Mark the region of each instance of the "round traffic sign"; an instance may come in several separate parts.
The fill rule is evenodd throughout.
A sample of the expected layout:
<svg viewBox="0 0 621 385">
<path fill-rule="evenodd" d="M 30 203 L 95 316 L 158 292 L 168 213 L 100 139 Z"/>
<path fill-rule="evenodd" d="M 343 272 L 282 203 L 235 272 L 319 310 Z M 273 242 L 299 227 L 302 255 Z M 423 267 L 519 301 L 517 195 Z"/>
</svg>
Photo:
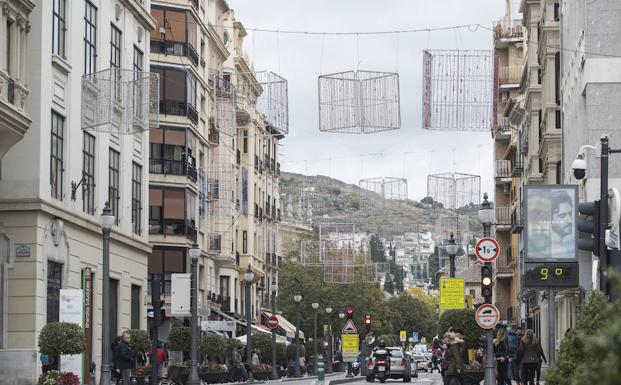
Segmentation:
<svg viewBox="0 0 621 385">
<path fill-rule="evenodd" d="M 276 316 L 273 315 L 268 318 L 267 323 L 268 328 L 273 329 L 274 329 L 278 328 L 279 324 L 278 319 Z"/>
<path fill-rule="evenodd" d="M 478 240 L 475 247 L 475 252 L 478 259 L 483 262 L 492 262 L 498 257 L 500 250 L 499 243 L 493 238 L 489 237 L 485 237 Z"/>
<path fill-rule="evenodd" d="M 493 329 L 500 320 L 500 315 L 499 311 L 497 307 L 491 304 L 482 304 L 477 310 L 475 315 L 476 321 L 479 326 L 484 329 Z"/>
</svg>

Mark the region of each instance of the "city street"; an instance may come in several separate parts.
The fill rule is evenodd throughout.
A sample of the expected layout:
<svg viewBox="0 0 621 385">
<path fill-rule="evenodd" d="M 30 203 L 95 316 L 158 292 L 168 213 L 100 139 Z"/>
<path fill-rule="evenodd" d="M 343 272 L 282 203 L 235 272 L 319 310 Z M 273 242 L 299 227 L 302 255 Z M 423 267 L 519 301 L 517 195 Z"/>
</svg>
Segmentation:
<svg viewBox="0 0 621 385">
<path fill-rule="evenodd" d="M 411 384 L 438 385 L 442 385 L 442 379 L 439 373 L 432 373 L 419 372 L 418 378 L 412 378 Z M 296 380 L 287 380 L 269 381 L 265 383 L 269 384 L 284 383 L 294 385 L 313 385 L 317 384 L 316 377 L 308 378 Z M 339 374 L 327 376 L 324 383 L 326 385 L 333 381 L 338 381 L 337 384 L 342 382 L 338 380 L 345 380 L 345 373 L 339 373 Z M 368 384 L 364 377 L 358 376 L 355 381 L 353 378 L 348 384 Z M 403 380 L 389 380 L 385 383 L 392 384 L 403 383 Z M 375 380 L 374 384 L 378 384 L 380 382 Z"/>
</svg>

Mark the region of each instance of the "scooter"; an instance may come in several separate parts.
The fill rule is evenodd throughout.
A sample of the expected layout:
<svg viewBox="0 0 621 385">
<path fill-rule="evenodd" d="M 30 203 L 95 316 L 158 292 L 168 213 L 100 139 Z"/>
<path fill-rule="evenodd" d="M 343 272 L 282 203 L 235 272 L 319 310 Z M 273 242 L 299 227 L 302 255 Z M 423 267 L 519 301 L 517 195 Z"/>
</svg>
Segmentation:
<svg viewBox="0 0 621 385">
<path fill-rule="evenodd" d="M 380 383 L 385 383 L 386 379 L 390 378 L 390 359 L 389 352 L 384 349 L 379 349 L 374 352 L 374 357 L 369 359 L 368 366 L 370 372 L 367 376 L 366 381 L 372 383 L 375 379 L 379 379 Z"/>
</svg>

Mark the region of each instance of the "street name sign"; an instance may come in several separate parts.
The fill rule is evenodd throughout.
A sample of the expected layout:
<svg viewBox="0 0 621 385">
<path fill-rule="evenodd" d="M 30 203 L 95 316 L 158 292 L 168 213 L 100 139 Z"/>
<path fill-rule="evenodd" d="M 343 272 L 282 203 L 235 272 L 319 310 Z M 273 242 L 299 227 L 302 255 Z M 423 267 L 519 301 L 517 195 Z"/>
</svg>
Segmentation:
<svg viewBox="0 0 621 385">
<path fill-rule="evenodd" d="M 440 306 L 441 310 L 452 309 L 464 309 L 465 293 L 465 282 L 463 278 L 440 278 Z"/>
<path fill-rule="evenodd" d="M 500 315 L 499 311 L 497 307 L 491 304 L 482 304 L 477 310 L 475 315 L 476 321 L 479 326 L 484 329 L 493 329 L 500 320 Z"/>
<path fill-rule="evenodd" d="M 278 328 L 279 324 L 278 319 L 276 316 L 273 315 L 268 318 L 267 323 L 268 328 L 273 329 L 274 329 Z"/>
<path fill-rule="evenodd" d="M 500 248 L 498 242 L 494 239 L 490 237 L 485 237 L 478 240 L 475 247 L 475 253 L 478 259 L 483 262 L 487 263 L 492 262 L 499 256 Z"/>
</svg>

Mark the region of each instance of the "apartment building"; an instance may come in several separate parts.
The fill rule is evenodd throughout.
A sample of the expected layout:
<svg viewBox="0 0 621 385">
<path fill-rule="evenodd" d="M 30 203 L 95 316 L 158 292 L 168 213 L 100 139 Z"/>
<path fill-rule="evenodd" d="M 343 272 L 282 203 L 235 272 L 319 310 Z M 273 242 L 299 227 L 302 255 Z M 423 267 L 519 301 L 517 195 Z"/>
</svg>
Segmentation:
<svg viewBox="0 0 621 385">
<path fill-rule="evenodd" d="M 37 343 L 39 332 L 48 322 L 59 321 L 60 289 L 82 289 L 83 276 L 90 278 L 91 302 L 87 353 L 100 369 L 102 310 L 102 238 L 99 217 L 107 200 L 112 204 L 116 220 L 111 233 L 110 258 L 110 313 L 104 314 L 114 336 L 129 328 L 147 328 L 144 296 L 146 292 L 148 255 L 152 252 L 148 242 L 147 211 L 142 209 L 148 197 L 147 132 L 121 136 L 108 121 L 110 133 L 83 130 L 82 104 L 85 100 L 82 90 L 82 76 L 105 70 L 115 73 L 125 70 L 148 73 L 148 32 L 155 27 L 148 1 L 59 0 L 32 2 L 24 0 L 2 1 L 1 42 L 0 61 L 3 65 L 0 110 L 0 133 L 3 143 L 0 185 L 0 221 L 3 233 L 10 235 L 8 259 L 2 254 L 0 314 L 0 384 L 33 384 L 41 371 Z M 116 93 L 119 115 L 124 107 L 144 103 L 145 94 L 132 94 L 133 100 L 126 100 Z M 110 98 L 100 101 L 100 105 L 110 105 Z"/>
<path fill-rule="evenodd" d="M 610 148 L 617 149 L 621 147 L 618 115 L 620 110 L 621 78 L 619 74 L 621 51 L 618 42 L 621 37 L 621 26 L 616 22 L 621 11 L 621 2 L 606 0 L 595 2 L 577 2 L 562 0 L 560 9 L 561 19 L 560 31 L 561 41 L 561 68 L 560 72 L 562 123 L 562 177 L 565 184 L 577 184 L 579 188 L 580 202 L 591 201 L 600 198 L 599 188 L 600 178 L 599 142 L 601 135 L 608 135 Z M 600 287 L 600 282 L 592 280 L 595 257 L 590 253 L 583 251 L 578 251 L 580 270 L 579 285 L 585 291 Z M 575 319 L 577 298 L 572 302 L 557 303 L 557 312 L 567 312 L 574 317 L 559 317 L 556 327 L 557 346 L 565 331 Z M 576 180 L 572 174 L 571 165 L 581 146 L 586 144 L 598 146 L 597 151 L 588 151 L 584 154 L 587 161 L 586 178 L 580 181 Z M 621 188 L 621 169 L 618 154 L 611 154 L 609 160 L 609 187 Z"/>
<path fill-rule="evenodd" d="M 519 143 L 518 148 L 524 170 L 521 178 L 514 188 L 520 208 L 523 204 L 523 188 L 528 185 L 537 184 L 562 184 L 561 157 L 561 143 L 560 72 L 560 9 L 558 1 L 544 0 L 523 0 L 520 5 L 523 16 L 522 25 L 527 31 L 527 49 L 521 81 L 521 88 L 524 93 L 523 98 L 514 106 L 510 116 L 512 121 L 519 129 Z M 535 330 L 542 341 L 547 341 L 549 328 L 548 310 L 549 302 L 545 292 L 536 290 L 523 290 L 520 282 L 519 298 L 524 305 L 523 320 L 526 326 Z M 524 237 L 521 232 L 518 243 L 513 249 L 522 261 L 525 256 L 523 252 Z M 557 306 L 568 298 L 573 299 L 573 290 L 566 290 L 556 298 Z M 550 347 L 544 344 L 548 357 Z"/>
<path fill-rule="evenodd" d="M 495 182 L 494 201 L 496 218 L 495 235 L 500 247 L 500 254 L 494 265 L 495 280 L 494 302 L 500 311 L 502 320 L 512 324 L 519 323 L 518 297 L 519 293 L 519 276 L 517 247 L 523 226 L 519 196 L 519 188 L 523 167 L 518 146 L 519 129 L 511 119 L 513 108 L 522 98 L 523 92 L 520 85 L 524 66 L 524 58 L 526 53 L 525 38 L 526 33 L 520 19 L 512 19 L 510 9 L 503 19 L 495 23 L 493 29 L 494 43 L 494 100 L 493 104 L 494 120 L 492 131 L 494 142 L 494 174 Z"/>
</svg>

